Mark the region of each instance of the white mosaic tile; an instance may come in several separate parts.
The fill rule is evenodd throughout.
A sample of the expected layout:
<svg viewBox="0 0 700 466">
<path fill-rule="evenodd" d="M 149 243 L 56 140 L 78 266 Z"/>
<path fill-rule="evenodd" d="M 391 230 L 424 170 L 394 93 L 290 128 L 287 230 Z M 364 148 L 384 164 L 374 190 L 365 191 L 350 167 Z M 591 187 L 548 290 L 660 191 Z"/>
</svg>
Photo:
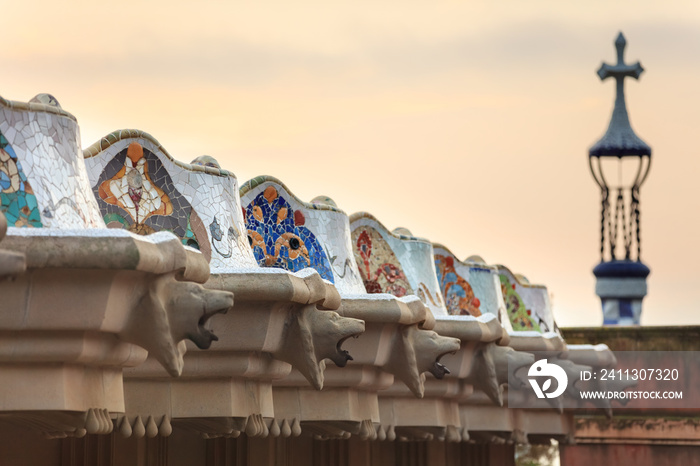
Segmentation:
<svg viewBox="0 0 700 466">
<path fill-rule="evenodd" d="M 41 110 L 45 106 L 35 105 L 30 109 L 28 104 L 0 100 L 0 130 L 7 143 L 2 149 L 0 169 L 6 175 L 20 180 L 20 185 L 0 177 L 0 182 L 3 186 L 2 207 L 10 225 L 20 227 L 38 227 L 63 229 L 76 228 L 105 228 L 91 190 L 82 156 L 78 123 L 67 113 L 49 113 L 54 109 Z"/>
</svg>

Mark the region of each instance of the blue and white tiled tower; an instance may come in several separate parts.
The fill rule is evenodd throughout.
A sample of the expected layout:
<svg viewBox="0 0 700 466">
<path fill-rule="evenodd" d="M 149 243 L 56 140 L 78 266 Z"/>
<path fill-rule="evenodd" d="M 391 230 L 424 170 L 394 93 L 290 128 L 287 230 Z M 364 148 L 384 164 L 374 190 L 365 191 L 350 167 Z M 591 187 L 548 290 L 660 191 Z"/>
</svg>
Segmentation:
<svg viewBox="0 0 700 466">
<path fill-rule="evenodd" d="M 651 148 L 636 135 L 630 124 L 624 96 L 624 81 L 628 76 L 637 79 L 644 70 L 638 61 L 632 65 L 624 63 L 624 50 L 627 42 L 621 32 L 615 42 L 617 53 L 617 63 L 613 65 L 602 64 L 598 72 L 600 79 L 614 78 L 616 82 L 616 98 L 610 123 L 604 136 L 589 149 L 589 165 L 594 178 L 601 189 L 601 261 L 593 270 L 596 280 L 596 293 L 601 299 L 605 325 L 639 325 L 643 299 L 647 293 L 646 279 L 650 272 L 649 268 L 641 262 L 640 221 L 640 187 L 647 177 L 651 161 Z M 625 163 L 634 162 L 631 173 L 635 177 L 625 185 L 622 177 L 623 159 Z M 609 173 L 610 165 L 618 171 L 617 175 Z M 619 249 L 624 249 L 624 257 L 619 257 Z M 618 164 L 610 164 L 609 160 L 616 160 Z"/>
</svg>

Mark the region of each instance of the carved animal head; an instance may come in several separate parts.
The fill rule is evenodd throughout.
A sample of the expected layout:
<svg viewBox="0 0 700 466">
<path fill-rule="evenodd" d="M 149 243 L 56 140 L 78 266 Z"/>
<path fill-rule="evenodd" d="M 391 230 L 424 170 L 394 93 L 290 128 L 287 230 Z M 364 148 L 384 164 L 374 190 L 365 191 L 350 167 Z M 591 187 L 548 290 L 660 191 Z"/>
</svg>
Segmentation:
<svg viewBox="0 0 700 466">
<path fill-rule="evenodd" d="M 416 350 L 416 358 L 418 365 L 418 369 L 422 372 L 428 371 L 438 379 L 442 379 L 445 375 L 450 373 L 448 369 L 442 364 L 439 361 L 441 357 L 448 353 L 453 353 L 460 349 L 460 339 L 441 336 L 433 331 L 427 331 L 423 330 L 415 334 L 414 346 Z"/>
<path fill-rule="evenodd" d="M 506 352 L 511 351 L 515 351 L 511 348 L 498 346 L 493 342 L 478 345 L 474 357 L 474 363 L 471 371 L 467 379 L 478 389 L 485 393 L 497 406 L 503 406 L 503 396 L 502 383 L 507 383 L 508 359 Z M 499 370 L 506 374 L 506 380 L 502 382 L 499 378 Z"/>
<path fill-rule="evenodd" d="M 511 383 L 515 388 L 529 387 L 527 370 L 535 361 L 535 356 L 531 353 L 516 350 L 510 347 L 500 346 L 495 346 L 493 353 L 493 358 L 496 365 L 496 373 L 499 384 Z"/>
<path fill-rule="evenodd" d="M 316 355 L 318 360 L 329 359 L 335 363 L 337 367 L 345 367 L 348 361 L 353 359 L 347 351 L 342 349 L 342 345 L 344 341 L 351 337 L 358 337 L 365 329 L 365 325 L 363 321 L 357 319 L 342 317 L 336 312 L 330 311 L 325 311 L 329 316 L 320 316 L 318 312 L 309 316 L 313 321 L 311 327 L 317 334 L 314 347 Z"/>
<path fill-rule="evenodd" d="M 417 397 L 422 398 L 424 394 L 424 383 L 425 379 L 424 372 L 429 372 L 439 379 L 450 372 L 444 365 L 439 362 L 441 357 L 446 354 L 456 352 L 460 347 L 460 339 L 442 336 L 433 331 L 419 329 L 416 325 L 402 327 L 396 336 L 391 352 L 392 355 L 389 360 L 386 369 L 404 383 Z"/>
<path fill-rule="evenodd" d="M 286 326 L 285 340 L 275 357 L 289 363 L 303 374 L 308 381 L 318 390 L 322 389 L 324 379 L 325 359 L 331 359 L 338 367 L 344 367 L 352 358 L 347 351 L 342 349 L 342 343 L 350 337 L 356 337 L 364 331 L 365 327 L 364 322 L 357 319 L 342 317 L 336 312 L 318 310 L 315 304 L 310 304 L 292 312 Z"/>
<path fill-rule="evenodd" d="M 570 360 L 562 359 L 555 359 L 554 362 L 566 372 L 568 381 L 569 380 L 573 382 L 567 384 L 566 393 L 570 396 L 575 398 L 580 397 L 579 392 L 580 391 L 581 373 L 585 371 L 590 372 L 594 369 L 590 366 L 576 364 Z"/>
<path fill-rule="evenodd" d="M 225 312 L 233 306 L 233 293 L 207 289 L 196 283 L 178 281 L 173 273 L 162 275 L 150 281 L 142 291 L 143 294 L 127 326 L 120 336 L 125 340 L 143 347 L 158 360 L 171 375 L 180 376 L 184 363 L 183 357 L 186 351 L 185 339 L 189 339 L 201 349 L 208 349 L 212 342 L 219 339 L 205 325 L 210 317 L 218 313 Z"/>
</svg>

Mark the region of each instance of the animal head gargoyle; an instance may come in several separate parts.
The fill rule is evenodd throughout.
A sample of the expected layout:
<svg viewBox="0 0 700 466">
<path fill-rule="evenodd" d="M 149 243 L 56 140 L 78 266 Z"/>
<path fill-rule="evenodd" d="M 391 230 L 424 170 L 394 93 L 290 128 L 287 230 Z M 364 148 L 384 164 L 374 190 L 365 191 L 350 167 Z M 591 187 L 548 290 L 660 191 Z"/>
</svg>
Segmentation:
<svg viewBox="0 0 700 466">
<path fill-rule="evenodd" d="M 307 380 L 318 390 L 322 390 L 324 381 L 325 359 L 331 359 L 338 367 L 344 367 L 352 357 L 341 346 L 346 339 L 359 336 L 365 329 L 364 321 L 357 319 L 342 317 L 336 312 L 316 309 L 316 304 L 309 304 L 291 312 L 285 326 L 284 340 L 279 350 L 273 355 L 278 359 L 287 362 L 302 373 Z"/>
<path fill-rule="evenodd" d="M 535 361 L 535 356 L 531 353 L 516 350 L 507 346 L 493 346 L 492 354 L 496 369 L 496 376 L 499 384 L 512 384 L 514 388 L 529 387 L 527 372 L 529 368 Z"/>
<path fill-rule="evenodd" d="M 419 329 L 417 324 L 400 327 L 396 333 L 385 369 L 401 381 L 419 398 L 424 397 L 424 385 L 425 377 L 424 372 L 431 372 L 437 379 L 441 379 L 450 372 L 444 365 L 439 362 L 443 355 L 456 352 L 460 347 L 460 339 L 442 336 L 433 331 Z"/>
<path fill-rule="evenodd" d="M 196 283 L 176 280 L 175 273 L 161 275 L 149 281 L 140 290 L 141 295 L 126 327 L 120 334 L 121 338 L 141 346 L 157 359 L 172 376 L 180 376 L 184 365 L 183 357 L 186 351 L 185 339 L 189 339 L 200 349 L 208 349 L 212 342 L 219 339 L 205 325 L 209 318 L 216 314 L 225 312 L 233 306 L 233 293 L 207 289 Z"/>
<path fill-rule="evenodd" d="M 473 366 L 468 378 L 469 382 L 484 393 L 498 406 L 503 406 L 502 390 L 501 383 L 498 376 L 499 369 L 498 365 L 503 358 L 499 358 L 500 348 L 494 342 L 490 342 L 483 345 L 479 345 L 475 352 Z"/>
<path fill-rule="evenodd" d="M 582 365 L 576 364 L 572 361 L 565 359 L 558 359 L 558 358 L 553 361 L 565 371 L 570 382 L 567 384 L 566 393 L 570 396 L 575 398 L 579 395 L 580 388 L 577 386 L 581 380 L 581 374 L 584 370 L 589 372 L 593 370 L 591 366 Z"/>
</svg>

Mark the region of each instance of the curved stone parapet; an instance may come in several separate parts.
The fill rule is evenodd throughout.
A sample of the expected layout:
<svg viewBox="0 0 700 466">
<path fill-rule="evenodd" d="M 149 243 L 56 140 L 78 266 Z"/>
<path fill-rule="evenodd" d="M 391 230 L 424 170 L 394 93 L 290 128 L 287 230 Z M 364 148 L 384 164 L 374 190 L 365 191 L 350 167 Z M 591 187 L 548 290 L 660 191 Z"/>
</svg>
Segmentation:
<svg viewBox="0 0 700 466">
<path fill-rule="evenodd" d="M 465 261 L 459 261 L 450 250 L 441 245 L 435 245 L 433 266 L 449 315 L 437 317 L 436 328 L 442 334 L 459 337 L 462 343 L 461 350 L 454 356 L 445 357 L 445 362 L 458 370 L 461 395 L 456 397 L 448 393 L 440 394 L 443 398 L 453 396 L 455 405 L 464 416 L 451 426 L 459 432 L 463 440 L 475 436 L 489 436 L 488 427 L 482 430 L 466 420 L 463 413 L 487 412 L 504 414 L 499 411 L 494 412 L 490 405 L 503 406 L 504 385 L 510 382 L 519 382 L 527 388 L 528 371 L 535 361 L 532 351 L 549 350 L 554 352 L 553 360 L 561 365 L 570 377 L 575 380 L 575 370 L 586 368 L 565 359 L 567 348 L 558 332 L 543 331 L 537 323 L 530 325 L 530 315 L 516 289 L 516 285 L 528 289 L 524 292 L 532 303 L 538 304 L 537 299 L 542 297 L 540 293 L 532 300 L 530 288 L 537 288 L 537 292 L 546 291 L 545 287 L 528 287 L 520 277 L 515 277 L 506 269 L 487 265 L 479 256 L 473 256 Z M 497 431 L 506 439 L 528 438 L 529 432 L 509 417 L 502 419 Z M 557 408 L 556 417 L 561 415 L 561 401 L 546 400 L 542 409 Z M 542 314 L 551 317 L 551 311 L 548 300 L 537 308 Z M 504 296 L 519 302 L 512 313 L 504 300 Z M 524 412 L 519 415 L 521 419 L 529 420 L 533 417 Z M 555 328 L 552 318 L 549 327 L 542 323 L 542 328 Z M 494 329 L 487 329 L 486 320 L 490 320 Z M 552 435 L 563 435 L 563 431 L 552 430 Z M 521 322 L 523 314 L 528 321 Z M 522 331 L 523 326 L 531 331 Z M 509 279 L 515 284 L 510 286 Z"/>
<path fill-rule="evenodd" d="M 546 287 L 542 285 L 530 285 L 523 276 L 513 274 L 509 269 L 502 265 L 495 266 L 486 264 L 480 256 L 472 256 L 464 261 L 459 260 L 447 247 L 435 243 L 435 267 L 445 301 L 451 309 L 451 314 L 468 315 L 474 312 L 474 304 L 479 303 L 477 311 L 497 315 L 501 324 L 510 336 L 510 346 L 519 351 L 566 351 L 566 345 L 559 335 L 553 316 Z"/>
<path fill-rule="evenodd" d="M 393 433 L 400 438 L 417 439 L 433 438 L 456 441 L 469 439 L 458 416 L 460 403 L 469 403 L 475 389 L 487 395 L 495 405 L 503 405 L 503 383 L 507 381 L 509 353 L 518 353 L 511 349 L 500 346 L 508 343 L 509 333 L 498 320 L 503 317 L 504 305 L 499 301 L 500 289 L 494 268 L 482 267 L 473 274 L 481 280 L 479 292 L 486 291 L 483 295 L 490 312 L 482 312 L 472 287 L 455 273 L 454 261 L 434 259 L 432 243 L 412 236 L 404 228 L 390 232 L 369 214 L 363 213 L 351 216 L 351 226 L 357 263 L 364 272 L 365 284 L 368 290 L 386 291 L 401 295 L 411 291 L 422 299 L 426 306 L 435 308 L 435 329 L 440 335 L 457 338 L 461 347 L 454 354 L 443 357 L 444 364 L 456 373 L 447 381 L 426 381 L 425 399 L 421 401 L 420 415 L 412 416 L 412 411 L 402 412 L 405 401 L 396 386 L 380 394 L 381 431 Z M 454 315 L 448 314 L 442 295 L 442 287 L 456 291 L 458 298 L 452 304 Z M 442 272 L 441 282 L 436 275 L 438 271 Z M 510 358 L 517 363 L 522 361 Z"/>
<path fill-rule="evenodd" d="M 377 393 L 398 383 L 408 387 L 412 396 L 423 398 L 426 371 L 440 379 L 450 371 L 440 361 L 443 355 L 459 350 L 459 340 L 436 334 L 432 329 L 435 324 L 434 316 L 417 296 L 396 297 L 390 294 L 367 294 L 358 270 L 352 246 L 348 216 L 327 196 L 319 196 L 310 203 L 301 202 L 281 181 L 271 177 L 258 177 L 244 184 L 241 190 L 241 197 L 245 207 L 249 235 L 261 265 L 293 270 L 313 266 L 327 281 L 329 287 L 332 281 L 341 293 L 341 306 L 338 312 L 345 317 L 360 319 L 365 322 L 365 332 L 356 339 L 347 341 L 346 346 L 353 356 L 353 361 L 343 370 L 328 368 L 324 384 L 332 392 L 307 395 L 294 376 L 276 381 L 273 388 L 276 410 L 284 419 L 300 415 L 288 406 L 300 406 L 301 427 L 324 438 L 342 438 L 346 435 L 356 435 L 362 438 L 376 438 L 381 430 Z"/>
<path fill-rule="evenodd" d="M 200 250 L 209 261 L 212 269 L 229 268 L 234 269 L 255 266 L 255 261 L 249 247 L 241 212 L 237 178 L 232 173 L 218 167 L 218 163 L 211 157 L 203 156 L 188 164 L 176 161 L 157 140 L 147 133 L 137 130 L 120 130 L 109 134 L 85 150 L 84 155 L 91 186 L 102 217 L 109 228 L 123 228 L 141 235 L 164 230 L 172 231 L 184 244 Z"/>
<path fill-rule="evenodd" d="M 172 377 L 182 374 L 187 340 L 203 350 L 218 338 L 211 330 L 209 318 L 232 307 L 232 293 L 205 289 L 201 284 L 209 278 L 209 266 L 201 253 L 185 248 L 175 236 L 166 232 L 140 237 L 123 231 L 107 230 L 91 190 L 81 148 L 77 119 L 61 109 L 54 97 L 42 93 L 28 103 L 12 102 L 0 98 L 0 138 L 1 232 L 4 237 L 8 217 L 10 226 L 0 246 L 1 273 L 15 276 L 13 281 L 1 281 L 0 334 L 4 347 L 13 349 L 0 356 L 3 385 L 2 404 L 3 418 L 40 429 L 49 436 L 80 436 L 86 433 L 106 433 L 112 430 L 111 414 L 125 411 L 121 369 L 142 363 L 148 355 Z"/>
<path fill-rule="evenodd" d="M 457 304 L 455 312 L 469 313 L 467 302 L 462 296 L 465 290 L 470 290 L 481 305 L 483 297 L 484 310 L 491 313 L 497 312 L 509 334 L 508 340 L 509 350 L 498 349 L 501 368 L 497 370 L 499 383 L 506 383 L 523 379 L 528 375 L 518 370 L 534 362 L 530 352 L 550 352 L 552 357 L 569 372 L 573 380 L 578 380 L 578 375 L 575 371 L 582 368 L 566 360 L 567 346 L 557 331 L 547 331 L 551 328 L 556 329 L 549 301 L 546 287 L 539 285 L 530 285 L 524 277 L 512 274 L 505 266 L 489 266 L 478 256 L 473 256 L 465 261 L 459 261 L 450 250 L 441 245 L 437 245 L 435 262 L 438 277 L 443 285 L 443 293 L 447 293 L 445 301 Z M 494 401 L 493 390 L 484 392 Z M 519 357 L 520 361 L 518 365 L 513 364 L 513 357 Z M 507 364 L 510 357 L 511 364 Z"/>
<path fill-rule="evenodd" d="M 53 98 L 44 98 L 47 94 L 41 94 L 28 103 L 9 101 L 0 97 L 0 209 L 5 215 L 10 227 L 56 228 L 60 229 L 81 228 L 105 228 L 94 198 L 90 192 L 87 174 L 81 157 L 79 128 L 75 117 L 62 109 Z"/>
<path fill-rule="evenodd" d="M 363 321 L 342 317 L 332 310 L 340 306 L 339 292 L 311 268 L 296 272 L 261 268 L 255 259 L 244 223 L 237 181 L 233 174 L 220 168 L 218 162 L 210 156 L 200 156 L 190 164 L 179 163 L 149 134 L 135 130 L 122 130 L 110 134 L 85 150 L 85 157 L 94 192 L 108 226 L 144 233 L 156 230 L 171 230 L 187 245 L 200 249 L 210 260 L 211 276 L 206 285 L 209 289 L 233 292 L 237 298 L 233 311 L 211 320 L 220 337 L 215 348 L 207 352 L 189 352 L 187 360 L 192 369 L 184 371 L 182 381 L 161 378 L 157 367 L 149 361 L 127 372 L 127 413 L 122 428 L 138 426 L 137 419 L 164 419 L 212 438 L 242 431 L 261 436 L 273 425 L 283 426 L 285 419 L 276 419 L 271 390 L 271 381 L 287 377 L 294 367 L 316 391 L 323 387 L 327 359 L 342 367 L 351 357 L 342 347 L 343 341 L 364 331 Z M 194 409 L 189 397 L 196 392 L 214 394 L 216 402 Z M 294 415 L 287 420 L 294 425 Z"/>
<path fill-rule="evenodd" d="M 238 300 L 243 303 L 251 296 L 260 303 L 266 301 L 272 287 L 281 286 L 280 280 L 291 283 L 298 279 L 292 275 L 283 276 L 260 272 L 251 247 L 246 229 L 236 177 L 230 172 L 222 169 L 212 156 L 200 156 L 190 164 L 178 162 L 150 134 L 137 130 L 120 130 L 112 133 L 85 150 L 85 157 L 96 198 L 108 225 L 137 232 L 167 229 L 173 231 L 186 244 L 200 249 L 210 260 L 211 270 L 215 272 L 212 282 L 224 289 L 235 290 Z M 322 358 L 310 365 L 295 358 L 297 356 L 281 350 L 282 360 L 294 361 L 316 387 L 322 387 Z M 287 318 L 329 321 L 340 316 L 329 313 L 317 313 L 316 306 L 334 298 L 329 297 L 312 303 L 290 301 L 299 304 L 310 304 L 309 308 L 299 307 L 300 314 L 290 313 Z M 309 276 L 300 280 L 308 285 Z M 326 302 L 326 310 L 334 306 Z M 316 288 L 324 288 L 318 281 Z M 260 349 L 254 346 L 248 350 Z M 258 279 L 252 279 L 257 273 Z"/>
<path fill-rule="evenodd" d="M 327 196 L 319 196 L 311 203 L 302 202 L 277 178 L 261 176 L 245 183 L 241 189 L 241 197 L 246 215 L 246 223 L 256 257 L 261 265 L 294 270 L 307 267 L 313 268 L 325 279 L 334 283 L 343 298 L 342 311 L 344 316 L 357 318 L 370 322 L 398 325 L 395 335 L 404 335 L 394 343 L 400 346 L 391 352 L 392 356 L 403 355 L 402 364 L 389 364 L 389 371 L 401 380 L 418 396 L 423 396 L 423 380 L 421 374 L 429 371 L 441 379 L 444 373 L 438 359 L 445 353 L 455 351 L 454 341 L 438 338 L 428 331 L 434 324 L 432 313 L 416 299 L 400 301 L 390 294 L 378 295 L 373 298 L 365 293 L 365 287 L 361 280 L 351 242 L 350 224 L 348 216 Z M 428 349 L 431 341 L 444 351 L 436 353 Z M 431 354 L 433 359 L 423 368 L 420 361 Z M 414 349 L 426 345 L 422 351 Z"/>
<path fill-rule="evenodd" d="M 607 347 L 567 346 L 556 329 L 546 289 L 478 258 L 458 261 L 448 249 L 413 236 L 405 229 L 388 230 L 370 214 L 347 215 L 326 195 L 304 203 L 276 178 L 260 176 L 242 185 L 211 156 L 200 156 L 189 165 L 176 161 L 152 136 L 137 130 L 117 130 L 81 153 L 77 123 L 47 94 L 27 104 L 0 101 L 0 178 L 0 277 L 14 277 L 0 282 L 0 418 L 39 429 L 52 438 L 116 432 L 125 437 L 168 437 L 175 427 L 198 433 L 203 438 L 312 436 L 317 439 L 486 441 L 497 442 L 569 437 L 572 415 L 561 413 L 561 403 L 545 400 L 541 410 L 504 409 L 504 383 L 514 378 L 524 383 L 538 350 L 553 351 L 552 361 L 561 366 L 573 382 L 567 394 L 574 395 L 580 371 L 615 363 Z"/>
<path fill-rule="evenodd" d="M 391 232 L 372 215 L 361 211 L 350 216 L 350 227 L 352 234 L 352 248 L 368 293 L 388 293 L 396 296 L 417 295 L 436 317 L 448 315 L 440 290 L 435 271 L 432 245 L 429 241 L 406 234 Z"/>
<path fill-rule="evenodd" d="M 535 362 L 531 351 L 554 351 L 557 355 L 567 350 L 564 341 L 557 333 L 549 332 L 544 334 L 536 331 L 514 331 L 511 318 L 518 324 L 515 312 L 511 315 L 507 312 L 503 297 L 505 289 L 497 267 L 488 265 L 478 256 L 473 256 L 462 262 L 447 248 L 441 245 L 434 245 L 436 270 L 446 302 L 454 306 L 452 313 L 466 315 L 471 314 L 475 300 L 479 305 L 478 310 L 490 315 L 498 316 L 504 332 L 509 334 L 499 342 L 501 346 L 493 344 L 486 345 L 477 354 L 479 358 L 474 375 L 466 379 L 473 382 L 474 386 L 486 394 L 492 402 L 502 406 L 503 385 L 511 382 L 524 381 L 527 376 L 527 368 Z M 491 375 L 490 379 L 485 379 L 478 375 L 485 370 Z M 454 319 L 461 318 L 455 315 Z"/>
<path fill-rule="evenodd" d="M 309 203 L 300 200 L 278 179 L 267 176 L 260 176 L 245 183 L 241 188 L 240 193 L 250 242 L 257 260 L 261 266 L 272 266 L 294 271 L 309 267 L 318 271 L 321 277 L 333 283 L 341 294 L 357 294 L 365 291 L 351 247 L 351 236 L 347 215 L 328 198 Z"/>
</svg>

